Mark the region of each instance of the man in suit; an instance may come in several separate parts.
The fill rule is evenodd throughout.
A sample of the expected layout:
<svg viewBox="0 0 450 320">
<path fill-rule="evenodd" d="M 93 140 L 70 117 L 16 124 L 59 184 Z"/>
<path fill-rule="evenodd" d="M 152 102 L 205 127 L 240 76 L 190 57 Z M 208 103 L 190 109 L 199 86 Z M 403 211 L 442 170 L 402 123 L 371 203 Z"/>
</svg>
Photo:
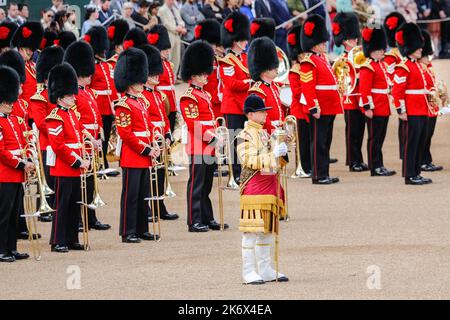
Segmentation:
<svg viewBox="0 0 450 320">
<path fill-rule="evenodd" d="M 175 0 L 166 0 L 163 6 L 158 10 L 158 15 L 161 19 L 162 24 L 166 27 L 168 31 L 171 44 L 171 60 L 174 65 L 173 71 L 176 75 L 179 69 L 181 54 L 181 37 L 185 35 L 187 32 L 184 21 L 181 17 L 179 9 L 177 8 Z"/>
<path fill-rule="evenodd" d="M 113 14 L 111 8 L 111 0 L 101 0 L 100 3 L 99 17 L 98 19 L 102 24 L 110 18 Z M 108 27 L 112 20 L 105 26 Z"/>
<path fill-rule="evenodd" d="M 21 24 L 19 19 L 19 15 L 18 4 L 14 2 L 9 2 L 7 9 L 7 13 L 8 13 L 6 20 L 7 21 L 14 23 L 18 26 L 22 25 Z"/>
<path fill-rule="evenodd" d="M 268 0 L 256 0 L 254 4 L 255 10 L 255 18 L 267 18 L 271 17 L 271 12 L 270 1 Z"/>
<path fill-rule="evenodd" d="M 111 3 L 110 8 L 113 12 L 116 11 L 120 14 L 122 10 L 123 4 L 127 1 L 125 0 L 112 0 Z"/>
<path fill-rule="evenodd" d="M 271 16 L 274 19 L 277 26 L 287 21 L 292 18 L 286 0 L 270 0 Z M 287 41 L 286 39 L 287 35 L 287 31 L 292 27 L 292 23 L 287 23 L 282 27 L 276 30 L 275 43 L 280 48 L 285 52 L 287 52 Z"/>
<path fill-rule="evenodd" d="M 322 4 L 323 5 L 319 6 L 308 14 L 317 14 L 321 16 L 325 19 L 326 18 L 326 14 L 324 5 Z M 320 2 L 322 0 L 299 0 L 302 1 L 304 4 L 304 6 L 306 10 L 314 6 Z"/>
<path fill-rule="evenodd" d="M 196 0 L 187 0 L 181 8 L 180 12 L 181 16 L 184 21 L 186 25 L 187 33 L 183 38 L 184 41 L 190 42 L 194 40 L 194 29 L 197 23 L 205 19 L 204 15 L 200 11 L 195 1 Z"/>
</svg>

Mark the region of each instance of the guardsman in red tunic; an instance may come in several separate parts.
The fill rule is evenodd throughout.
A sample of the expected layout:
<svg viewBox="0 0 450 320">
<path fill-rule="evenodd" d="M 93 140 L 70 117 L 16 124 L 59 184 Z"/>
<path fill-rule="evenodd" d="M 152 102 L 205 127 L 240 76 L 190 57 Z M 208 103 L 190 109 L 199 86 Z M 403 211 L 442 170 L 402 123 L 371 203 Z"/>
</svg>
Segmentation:
<svg viewBox="0 0 450 320">
<path fill-rule="evenodd" d="M 300 102 L 304 105 L 304 112 L 308 113 L 310 118 L 310 129 L 313 184 L 330 184 L 339 182 L 339 178 L 333 178 L 329 176 L 330 155 L 329 154 L 332 141 L 333 131 L 333 126 L 336 115 L 344 113 L 340 95 L 338 91 L 337 84 L 332 68 L 325 55 L 327 49 L 328 33 L 323 18 L 317 15 L 311 15 L 304 23 L 301 35 L 301 41 L 305 54 L 300 66 L 302 94 Z"/>
<path fill-rule="evenodd" d="M 14 102 L 18 99 L 19 93 L 20 82 L 18 74 L 10 67 L 2 66 L 0 69 L 0 262 L 14 262 L 15 260 L 26 259 L 30 255 L 17 252 L 17 233 L 19 213 L 23 211 L 23 198 L 24 194 L 22 184 L 24 180 L 26 172 L 34 169 L 34 165 L 24 159 L 26 143 L 23 133 L 22 119 L 11 115 Z"/>
<path fill-rule="evenodd" d="M 271 108 L 267 113 L 266 123 L 264 125 L 264 129 L 270 134 L 277 128 L 282 127 L 285 117 L 284 111 L 281 100 L 278 86 L 274 83 L 274 79 L 277 77 L 279 61 L 276 48 L 274 42 L 267 37 L 263 37 L 255 39 L 251 42 L 248 53 L 248 62 L 250 74 L 252 78 L 255 82 L 248 92 L 250 94 L 255 94 L 262 98 L 265 105 Z"/>
<path fill-rule="evenodd" d="M 114 120 L 113 107 L 113 103 L 117 98 L 117 92 L 115 92 L 113 82 L 111 75 L 113 71 L 110 65 L 105 58 L 109 46 L 106 28 L 102 26 L 94 26 L 85 34 L 83 39 L 90 44 L 93 49 L 96 62 L 96 69 L 89 88 L 93 89 L 97 96 L 97 104 L 102 116 L 104 138 L 102 147 L 104 157 L 105 169 L 109 168 L 107 157 L 108 145 L 111 132 L 112 124 Z"/>
<path fill-rule="evenodd" d="M 0 23 L 0 53 L 2 53 L 6 51 L 11 50 L 11 40 L 14 34 L 18 27 L 17 24 L 8 21 L 4 21 Z"/>
<path fill-rule="evenodd" d="M 363 162 L 362 147 L 366 120 L 364 115 L 359 108 L 359 101 L 360 97 L 359 88 L 359 71 L 355 66 L 354 62 L 349 60 L 349 52 L 357 46 L 360 33 L 359 19 L 354 13 L 344 12 L 340 12 L 334 17 L 332 25 L 332 32 L 335 44 L 344 47 L 344 52 L 338 58 L 339 61 L 343 61 L 347 64 L 351 81 L 350 85 L 344 85 L 344 92 L 341 93 L 343 101 L 345 123 L 346 159 L 346 164 L 351 172 L 360 172 L 369 170 L 368 166 Z"/>
<path fill-rule="evenodd" d="M 418 61 L 422 56 L 422 48 L 424 44 L 423 37 L 419 28 L 416 24 L 410 23 L 405 23 L 398 30 L 395 37 L 400 51 L 404 58 L 401 63 L 396 65 L 395 72 L 393 89 L 392 94 L 394 98 L 394 103 L 400 118 L 404 121 L 406 126 L 405 135 L 405 146 L 404 150 L 402 174 L 405 179 L 405 184 L 420 185 L 432 183 L 431 179 L 424 178 L 420 174 L 428 123 L 429 103 L 428 105 L 425 72 Z"/>
<path fill-rule="evenodd" d="M 39 141 L 44 167 L 45 176 L 47 183 L 51 190 L 55 191 L 55 177 L 51 176 L 50 171 L 50 167 L 47 163 L 46 159 L 50 149 L 51 149 L 49 142 L 46 118 L 55 107 L 56 106 L 48 101 L 48 92 L 47 88 L 48 82 L 48 76 L 52 68 L 56 65 L 62 63 L 64 52 L 62 48 L 54 46 L 44 49 L 39 56 L 36 66 L 36 77 L 38 85 L 35 93 L 30 99 L 30 108 L 34 118 L 33 129 L 39 133 Z M 40 221 L 46 222 L 50 222 L 52 218 L 51 213 L 47 215 L 41 215 Z M 50 206 L 54 208 L 55 194 L 50 194 L 47 200 Z"/>
<path fill-rule="evenodd" d="M 189 178 L 187 186 L 187 220 L 189 232 L 205 232 L 209 230 L 220 230 L 220 224 L 214 220 L 212 204 L 209 195 L 212 189 L 214 170 L 216 165 L 215 158 L 215 143 L 222 143 L 215 133 L 216 119 L 209 94 L 202 89 L 207 82 L 208 76 L 213 72 L 214 52 L 210 45 L 203 41 L 195 41 L 186 49 L 181 66 L 181 76 L 184 81 L 189 82 L 189 86 L 180 99 L 180 106 L 182 114 L 188 128 L 188 138 L 186 149 L 189 159 Z"/>
<path fill-rule="evenodd" d="M 33 54 L 40 46 L 43 36 L 44 31 L 40 23 L 41 22 L 29 21 L 20 26 L 16 31 L 11 41 L 13 47 L 17 47 L 25 62 L 26 74 L 26 80 L 22 87 L 22 91 L 21 98 L 30 103 L 30 98 L 36 93 L 37 87 L 35 63 L 33 61 Z M 28 115 L 31 122 L 34 118 L 32 112 Z"/>
<path fill-rule="evenodd" d="M 143 95 L 148 103 L 148 109 L 151 131 L 156 130 L 165 137 L 166 145 L 169 149 L 172 142 L 172 137 L 170 127 L 170 123 L 165 108 L 164 100 L 168 98 L 165 95 L 156 89 L 156 87 L 159 83 L 159 77 L 163 72 L 162 58 L 158 49 L 150 44 L 139 47 L 143 50 L 147 57 L 148 67 L 148 79 L 144 87 Z M 156 183 L 158 183 L 159 196 L 164 196 L 165 187 L 165 168 L 157 168 L 157 181 L 152 181 L 153 185 L 153 190 L 156 190 Z M 165 205 L 164 200 L 159 200 L 160 218 L 164 220 L 175 220 L 179 218 L 178 214 L 174 213 L 169 213 Z M 152 207 L 153 208 L 157 208 L 156 202 Z M 152 221 L 152 216 L 148 219 Z"/>
<path fill-rule="evenodd" d="M 69 46 L 66 51 L 64 57 L 64 61 L 70 64 L 76 72 L 78 80 L 78 93 L 76 96 L 76 102 L 77 112 L 80 113 L 80 122 L 83 128 L 93 140 L 96 148 L 100 148 L 103 127 L 101 115 L 95 99 L 95 93 L 89 87 L 93 75 L 95 71 L 95 60 L 92 48 L 85 41 L 77 41 Z M 97 219 L 95 210 L 88 208 L 88 227 L 97 230 L 108 230 L 112 226 L 102 223 Z M 86 178 L 87 190 L 87 203 L 91 203 L 94 198 L 94 177 L 91 175 Z"/>
<path fill-rule="evenodd" d="M 119 232 L 122 237 L 122 242 L 131 243 L 138 243 L 142 240 L 153 240 L 158 239 L 158 235 L 151 234 L 148 230 L 149 205 L 146 199 L 150 196 L 150 169 L 152 165 L 152 157 L 159 157 L 159 148 L 152 148 L 151 125 L 145 101 L 142 95 L 148 76 L 148 66 L 146 56 L 142 50 L 131 47 L 120 54 L 116 66 L 114 80 L 116 88 L 123 96 L 115 102 L 116 124 L 120 139 L 117 152 L 120 156 L 120 165 L 123 171 L 122 178 L 121 212 L 120 217 L 120 228 Z"/>
<path fill-rule="evenodd" d="M 78 40 L 77 39 L 74 33 L 70 31 L 63 31 L 59 32 L 57 37 L 54 41 L 55 46 L 59 46 L 65 50 L 66 50 L 69 45 L 74 42 Z"/>
<path fill-rule="evenodd" d="M 243 106 L 249 90 L 251 81 L 247 65 L 247 55 L 245 51 L 247 44 L 250 39 L 249 20 L 245 15 L 239 12 L 232 12 L 221 25 L 222 42 L 227 52 L 224 58 L 220 60 L 220 76 L 222 81 L 223 93 L 221 112 L 225 118 L 227 127 L 231 130 L 229 131 L 232 140 L 244 126 L 247 119 L 243 111 Z M 233 175 L 239 180 L 241 169 L 235 149 L 236 143 L 233 149 Z"/>
<path fill-rule="evenodd" d="M 46 118 L 49 142 L 52 151 L 48 151 L 47 162 L 51 167 L 50 174 L 55 177 L 55 212 L 53 217 L 50 243 L 52 252 L 64 253 L 70 250 L 84 250 L 84 246 L 79 243 L 78 239 L 81 193 L 81 181 L 80 176 L 83 170 L 89 169 L 90 162 L 84 159 L 82 154 L 83 140 L 83 129 L 79 119 L 80 115 L 75 109 L 75 96 L 78 92 L 77 78 L 74 70 L 69 64 L 65 63 L 56 66 L 52 69 L 48 77 L 48 96 L 51 103 L 57 105 Z"/>
<path fill-rule="evenodd" d="M 304 112 L 303 107 L 300 101 L 302 92 L 300 72 L 300 63 L 304 55 L 301 47 L 300 36 L 302 27 L 298 25 L 292 28 L 288 33 L 287 38 L 288 50 L 292 65 L 288 78 L 289 78 L 290 89 L 292 94 L 292 102 L 290 108 L 290 115 L 296 116 L 297 122 L 297 140 L 299 144 L 300 152 L 300 157 L 302 168 L 307 175 L 307 177 L 311 177 L 312 168 L 311 167 L 310 144 L 309 121 L 309 116 Z"/>
<path fill-rule="evenodd" d="M 360 69 L 360 104 L 363 108 L 367 118 L 368 138 L 367 146 L 369 167 L 371 172 L 371 176 L 391 176 L 395 174 L 395 171 L 384 168 L 382 149 L 386 134 L 390 113 L 390 80 L 383 59 L 387 44 L 384 30 L 379 29 L 363 28 L 362 38 L 363 50 L 366 60 Z"/>
<path fill-rule="evenodd" d="M 169 60 L 171 45 L 167 29 L 162 25 L 155 25 L 150 31 L 147 38 L 149 43 L 155 46 L 160 50 L 163 61 L 163 68 L 164 72 L 159 76 L 159 85 L 157 86 L 157 90 L 165 94 L 168 100 L 170 108 L 168 111 L 168 115 L 172 132 L 174 131 L 177 117 L 177 111 L 175 89 L 176 76 L 173 69 L 174 67 L 173 63 Z"/>
<path fill-rule="evenodd" d="M 424 154 L 422 160 L 422 165 L 421 167 L 422 171 L 439 171 L 444 170 L 442 166 L 433 164 L 431 152 L 431 142 L 435 130 L 436 122 L 440 107 L 443 106 L 438 104 L 445 101 L 439 101 L 442 97 L 439 96 L 439 90 L 436 86 L 440 85 L 436 82 L 436 76 L 431 62 L 429 57 L 433 55 L 434 53 L 430 34 L 426 30 L 422 30 L 422 34 L 425 40 L 425 44 L 422 50 L 422 58 L 420 59 L 420 63 L 423 68 L 427 85 L 429 105 L 428 121 L 427 134 L 424 149 Z M 445 97 L 448 101 L 448 97 Z"/>
<path fill-rule="evenodd" d="M 395 34 L 398 29 L 405 21 L 403 15 L 398 12 L 392 12 L 386 16 L 383 25 L 387 38 L 388 44 L 391 49 L 385 53 L 384 61 L 386 65 L 388 75 L 389 75 L 391 83 L 393 84 L 395 72 L 395 66 L 400 63 L 401 63 L 402 57 L 399 50 L 398 51 L 397 44 L 395 38 Z M 404 154 L 405 135 L 406 127 L 405 122 L 399 119 L 398 135 L 399 143 L 399 149 L 400 159 L 402 159 Z"/>
<path fill-rule="evenodd" d="M 114 70 L 119 55 L 124 49 L 123 45 L 124 39 L 129 30 L 129 26 L 126 20 L 121 19 L 117 19 L 112 22 L 108 27 L 107 32 L 108 38 L 110 42 L 109 49 L 110 47 L 110 52 L 109 57 L 107 61 L 110 65 L 112 70 Z M 112 77 L 113 79 L 113 72 Z"/>
</svg>

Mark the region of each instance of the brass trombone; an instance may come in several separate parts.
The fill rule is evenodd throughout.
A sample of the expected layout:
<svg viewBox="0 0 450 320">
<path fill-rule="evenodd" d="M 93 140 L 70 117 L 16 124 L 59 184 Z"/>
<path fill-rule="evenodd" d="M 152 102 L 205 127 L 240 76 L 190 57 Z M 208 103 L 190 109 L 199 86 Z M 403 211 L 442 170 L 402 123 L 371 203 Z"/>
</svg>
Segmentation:
<svg viewBox="0 0 450 320">
<path fill-rule="evenodd" d="M 295 148 L 296 156 L 296 168 L 294 172 L 290 177 L 294 179 L 299 178 L 308 178 L 311 176 L 306 173 L 302 167 L 301 163 L 300 152 L 300 142 L 298 139 L 298 132 L 297 119 L 291 115 L 287 115 L 284 121 L 283 128 L 287 131 L 287 135 L 291 137 L 291 141 L 288 147 Z"/>
<path fill-rule="evenodd" d="M 99 189 L 99 183 L 98 170 L 99 170 L 103 167 L 104 169 L 104 161 L 102 148 L 100 145 L 99 147 L 95 147 L 95 149 L 93 153 L 92 152 L 93 157 L 92 161 L 92 172 L 94 183 L 94 190 L 93 201 L 89 204 L 89 208 L 94 210 L 104 206 L 107 204 L 101 199 Z M 91 144 L 93 145 L 92 141 Z"/>
</svg>

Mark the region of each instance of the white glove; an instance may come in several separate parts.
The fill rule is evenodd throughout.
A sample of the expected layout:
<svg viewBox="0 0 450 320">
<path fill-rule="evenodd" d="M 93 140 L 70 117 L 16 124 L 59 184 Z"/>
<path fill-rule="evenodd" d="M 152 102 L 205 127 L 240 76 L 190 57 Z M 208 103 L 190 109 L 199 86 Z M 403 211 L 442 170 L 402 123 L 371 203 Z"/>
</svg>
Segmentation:
<svg viewBox="0 0 450 320">
<path fill-rule="evenodd" d="M 276 158 L 280 157 L 281 156 L 285 156 L 287 154 L 288 150 L 288 149 L 287 145 L 283 142 L 282 144 L 276 145 L 273 151 L 274 154 Z"/>
</svg>

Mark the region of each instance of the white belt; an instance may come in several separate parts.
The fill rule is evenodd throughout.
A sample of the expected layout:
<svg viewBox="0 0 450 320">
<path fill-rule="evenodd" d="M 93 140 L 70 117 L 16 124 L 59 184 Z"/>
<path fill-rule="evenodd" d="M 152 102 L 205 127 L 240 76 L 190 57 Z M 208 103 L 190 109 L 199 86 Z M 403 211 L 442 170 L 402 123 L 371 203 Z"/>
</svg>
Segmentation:
<svg viewBox="0 0 450 320">
<path fill-rule="evenodd" d="M 98 124 L 84 124 L 84 127 L 89 130 L 97 130 L 98 128 Z"/>
<path fill-rule="evenodd" d="M 337 90 L 337 85 L 316 85 L 315 88 L 317 90 Z"/>
<path fill-rule="evenodd" d="M 201 124 L 205 126 L 213 126 L 217 123 L 213 120 L 209 120 L 211 121 L 199 121 L 200 123 Z"/>
<path fill-rule="evenodd" d="M 98 95 L 111 95 L 112 93 L 112 91 L 110 90 L 95 90 L 95 93 Z"/>
<path fill-rule="evenodd" d="M 19 149 L 15 150 L 11 150 L 9 151 L 12 155 L 17 156 L 23 155 L 22 154 L 23 150 Z"/>
<path fill-rule="evenodd" d="M 151 123 L 156 127 L 163 127 L 165 126 L 165 122 L 161 121 L 156 121 Z"/>
<path fill-rule="evenodd" d="M 175 90 L 175 86 L 174 85 L 171 85 L 167 86 L 157 86 L 156 88 L 159 90 L 166 91 Z"/>
<path fill-rule="evenodd" d="M 379 89 L 373 88 L 372 90 L 371 88 L 371 93 L 382 94 L 389 94 L 389 89 Z"/>
<path fill-rule="evenodd" d="M 420 95 L 429 93 L 424 89 L 412 89 L 410 90 L 405 90 L 405 94 L 416 95 Z"/>
<path fill-rule="evenodd" d="M 271 125 L 274 127 L 277 127 L 282 125 L 282 121 L 277 120 L 275 121 L 271 121 Z"/>
<path fill-rule="evenodd" d="M 136 137 L 150 137 L 150 132 L 148 131 L 141 131 L 137 132 L 133 132 Z"/>
<path fill-rule="evenodd" d="M 71 143 L 67 144 L 64 144 L 69 148 L 74 149 L 78 149 L 82 148 L 82 144 L 78 143 Z"/>
</svg>

